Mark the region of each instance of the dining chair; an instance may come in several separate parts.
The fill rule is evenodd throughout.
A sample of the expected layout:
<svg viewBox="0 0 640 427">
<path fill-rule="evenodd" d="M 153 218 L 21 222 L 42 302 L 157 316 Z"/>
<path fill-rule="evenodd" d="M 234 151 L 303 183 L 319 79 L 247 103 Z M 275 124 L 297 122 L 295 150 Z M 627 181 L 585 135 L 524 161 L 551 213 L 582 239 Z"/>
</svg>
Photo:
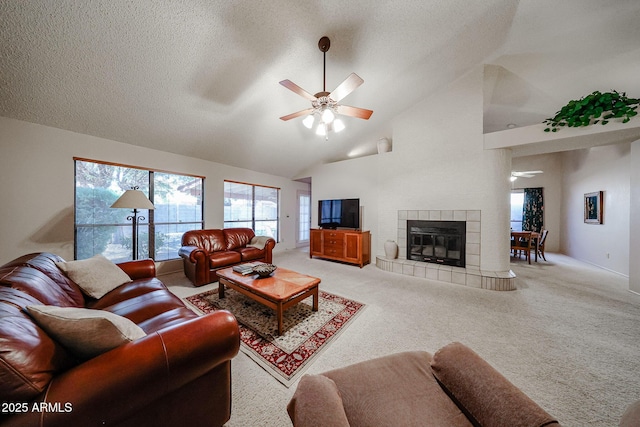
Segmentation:
<svg viewBox="0 0 640 427">
<path fill-rule="evenodd" d="M 547 229 L 543 229 L 541 233 L 541 236 L 538 243 L 537 248 L 537 252 L 539 256 L 543 256 L 542 257 L 546 262 L 545 253 L 545 243 L 548 232 L 548 230 Z"/>
<path fill-rule="evenodd" d="M 514 235 L 511 244 L 514 255 L 520 257 L 524 253 L 529 264 L 531 264 L 531 251 L 533 247 L 533 241 L 530 230 L 529 232 L 520 232 Z"/>
</svg>

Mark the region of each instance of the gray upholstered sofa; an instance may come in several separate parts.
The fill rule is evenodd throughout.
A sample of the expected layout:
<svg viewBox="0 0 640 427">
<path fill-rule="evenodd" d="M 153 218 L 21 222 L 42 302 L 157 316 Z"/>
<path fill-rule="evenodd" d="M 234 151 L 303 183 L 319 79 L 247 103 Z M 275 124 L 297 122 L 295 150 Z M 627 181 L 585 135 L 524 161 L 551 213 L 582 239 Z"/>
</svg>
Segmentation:
<svg viewBox="0 0 640 427">
<path fill-rule="evenodd" d="M 287 409 L 295 427 L 326 426 L 338 427 L 359 426 L 485 426 L 526 427 L 559 426 L 558 422 L 550 415 L 473 351 L 461 343 L 451 343 L 432 355 L 423 351 L 403 352 L 363 362 L 317 375 L 306 375 L 302 377 Z"/>
</svg>

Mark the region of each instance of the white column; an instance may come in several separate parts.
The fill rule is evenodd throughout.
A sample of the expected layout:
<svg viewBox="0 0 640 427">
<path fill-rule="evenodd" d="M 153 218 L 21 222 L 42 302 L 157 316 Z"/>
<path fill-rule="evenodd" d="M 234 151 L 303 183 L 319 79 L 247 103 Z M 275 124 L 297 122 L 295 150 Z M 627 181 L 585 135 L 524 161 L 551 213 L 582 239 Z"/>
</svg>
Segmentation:
<svg viewBox="0 0 640 427">
<path fill-rule="evenodd" d="M 483 161 L 479 164 L 478 179 L 484 179 L 484 192 L 482 201 L 481 224 L 481 261 L 480 270 L 502 272 L 511 270 L 509 257 L 510 247 L 510 190 L 511 150 L 507 149 L 490 149 L 483 152 Z"/>
<path fill-rule="evenodd" d="M 640 140 L 631 143 L 630 191 L 630 222 L 629 239 L 630 243 L 629 248 L 629 290 L 640 294 L 640 263 L 636 261 L 640 260 Z"/>
</svg>

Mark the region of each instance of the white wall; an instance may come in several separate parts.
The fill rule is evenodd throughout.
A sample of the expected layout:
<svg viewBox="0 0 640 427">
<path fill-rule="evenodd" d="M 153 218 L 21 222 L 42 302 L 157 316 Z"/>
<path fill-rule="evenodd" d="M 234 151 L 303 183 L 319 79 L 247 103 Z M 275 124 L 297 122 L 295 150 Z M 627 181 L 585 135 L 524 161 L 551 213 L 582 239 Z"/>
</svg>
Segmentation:
<svg viewBox="0 0 640 427">
<path fill-rule="evenodd" d="M 570 256 L 624 275 L 629 275 L 630 251 L 629 231 L 630 227 L 630 194 L 631 146 L 628 142 L 614 145 L 604 146 L 566 152 L 562 154 L 562 161 L 564 174 L 563 181 L 562 198 L 561 251 Z M 603 225 L 584 223 L 584 194 L 602 190 L 604 194 Z"/>
<path fill-rule="evenodd" d="M 630 162 L 631 166 L 630 171 L 630 185 L 631 189 L 630 200 L 630 246 L 629 251 L 630 255 L 630 259 L 636 261 L 629 264 L 629 289 L 634 292 L 640 293 L 640 262 L 636 262 L 640 258 L 640 162 L 640 140 L 631 143 L 631 149 Z"/>
<path fill-rule="evenodd" d="M 397 155 L 391 158 L 383 170 L 387 173 L 381 183 L 380 200 L 397 209 L 452 210 L 481 210 L 481 269 L 499 271 L 509 270 L 509 183 L 510 157 L 506 150 L 483 150 L 483 74 L 480 66 L 408 111 L 394 123 L 393 148 Z M 380 231 L 395 227 L 397 217 L 394 213 L 381 218 Z"/>
<path fill-rule="evenodd" d="M 74 197 L 74 157 L 79 157 L 181 173 L 205 176 L 205 227 L 210 228 L 221 228 L 223 224 L 223 183 L 225 179 L 272 186 L 281 188 L 281 241 L 275 248 L 281 250 L 295 247 L 297 190 L 308 190 L 308 184 L 212 162 L 140 147 L 26 122 L 0 117 L 0 219 L 0 265 L 26 253 L 45 251 L 54 252 L 66 259 L 73 259 L 74 231 L 73 215 Z"/>
<path fill-rule="evenodd" d="M 378 170 L 379 156 L 375 155 L 328 164 L 313 170 L 312 185 L 312 228 L 317 228 L 318 218 L 317 213 L 318 200 L 346 198 L 360 198 L 362 220 L 361 229 L 370 231 L 372 238 L 372 253 L 376 254 L 376 237 L 378 233 Z"/>
<path fill-rule="evenodd" d="M 512 160 L 512 170 L 517 171 L 521 171 L 542 170 L 544 172 L 531 178 L 519 178 L 511 184 L 511 189 L 517 189 L 542 187 L 544 198 L 544 226 L 549 232 L 545 246 L 545 252 L 560 252 L 560 246 L 561 216 L 562 198 L 562 181 L 563 177 L 562 164 L 562 153 L 552 153 L 550 154 L 545 154 L 521 157 L 514 157 Z"/>
<path fill-rule="evenodd" d="M 483 98 L 483 79 L 482 68 L 478 67 L 449 86 L 409 110 L 393 123 L 392 152 L 367 158 L 347 161 L 319 167 L 311 172 L 314 199 L 322 198 L 326 195 L 343 194 L 377 201 L 377 232 L 373 237 L 372 254 L 382 255 L 384 241 L 388 239 L 397 240 L 397 210 L 481 210 L 482 236 L 481 268 L 494 271 L 509 271 L 509 173 L 511 165 L 509 150 L 484 150 L 482 130 Z M 373 218 L 367 218 L 364 224 L 375 229 Z"/>
</svg>

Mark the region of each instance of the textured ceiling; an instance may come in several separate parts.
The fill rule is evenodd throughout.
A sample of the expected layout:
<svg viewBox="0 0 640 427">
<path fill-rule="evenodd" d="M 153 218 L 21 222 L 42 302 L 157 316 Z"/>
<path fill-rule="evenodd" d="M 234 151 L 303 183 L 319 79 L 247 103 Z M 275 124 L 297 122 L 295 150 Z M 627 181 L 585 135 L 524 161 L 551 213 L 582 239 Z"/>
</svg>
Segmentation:
<svg viewBox="0 0 640 427">
<path fill-rule="evenodd" d="M 596 90 L 616 89 L 640 97 L 640 0 L 417 0 L 232 1 L 204 0 L 158 1 L 90 0 L 1 0 L 0 5 L 0 115 L 287 177 L 296 177 L 308 166 L 374 152 L 378 138 L 391 136 L 391 120 L 478 64 L 485 64 L 485 132 L 504 130 L 509 123 L 522 126 L 538 123 L 567 102 Z M 316 44 L 322 35 L 330 36 L 331 48 L 327 54 L 327 88 L 329 92 L 354 71 L 366 82 L 344 100 L 345 104 L 375 110 L 369 121 L 345 117 L 346 129 L 327 141 L 303 127 L 300 118 L 285 123 L 277 118 L 308 107 L 308 102 L 277 84 L 287 78 L 313 94 L 321 90 L 323 57 Z"/>
</svg>

